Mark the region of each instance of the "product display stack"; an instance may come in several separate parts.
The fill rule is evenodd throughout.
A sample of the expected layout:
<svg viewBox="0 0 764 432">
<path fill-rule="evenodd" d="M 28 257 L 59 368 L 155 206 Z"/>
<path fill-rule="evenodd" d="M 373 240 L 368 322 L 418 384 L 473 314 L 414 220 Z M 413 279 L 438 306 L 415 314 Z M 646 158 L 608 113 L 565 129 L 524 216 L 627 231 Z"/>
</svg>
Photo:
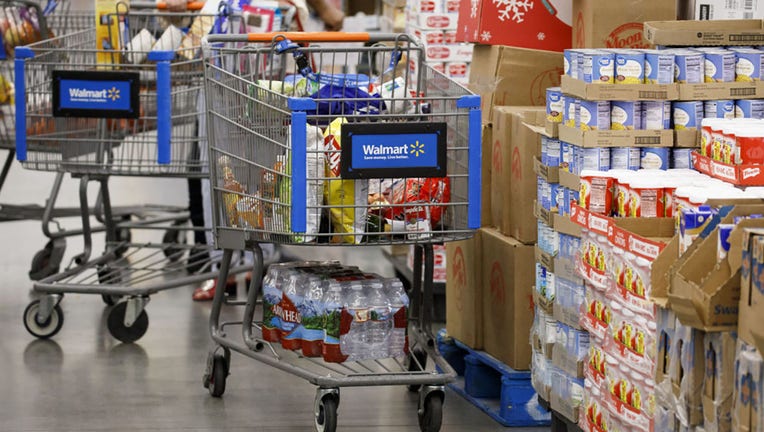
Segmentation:
<svg viewBox="0 0 764 432">
<path fill-rule="evenodd" d="M 409 0 L 407 4 L 407 16 L 406 29 L 407 33 L 417 37 L 424 45 L 425 62 L 435 69 L 443 73 L 456 82 L 463 84 L 467 84 L 469 80 L 470 67 L 473 55 L 473 44 L 457 42 L 456 31 L 459 15 L 459 0 Z M 410 62 L 412 76 L 417 77 L 416 62 Z"/>
</svg>

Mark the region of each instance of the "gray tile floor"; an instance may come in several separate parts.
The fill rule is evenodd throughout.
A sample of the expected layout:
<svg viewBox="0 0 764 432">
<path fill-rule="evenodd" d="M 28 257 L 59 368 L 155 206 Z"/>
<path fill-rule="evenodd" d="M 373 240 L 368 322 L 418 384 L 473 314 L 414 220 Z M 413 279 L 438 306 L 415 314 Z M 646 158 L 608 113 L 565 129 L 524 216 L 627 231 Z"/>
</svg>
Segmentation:
<svg viewBox="0 0 764 432">
<path fill-rule="evenodd" d="M 24 330 L 20 316 L 29 299 L 31 284 L 26 275 L 32 255 L 45 243 L 37 222 L 0 223 L 0 367 L 0 432 L 29 431 L 311 431 L 314 388 L 303 381 L 237 355 L 233 357 L 227 392 L 222 399 L 212 399 L 200 383 L 210 339 L 207 330 L 209 304 L 191 302 L 191 287 L 164 292 L 153 297 L 147 309 L 150 321 L 149 331 L 138 343 L 131 345 L 118 344 L 105 329 L 106 308 L 96 296 L 68 295 L 62 304 L 65 315 L 65 326 L 56 337 L 49 341 L 36 340 Z M 339 421 L 341 431 L 417 431 L 416 396 L 399 387 L 343 389 Z M 111 188 L 116 204 L 157 203 L 184 206 L 186 198 L 185 182 L 177 180 L 113 179 Z M 443 431 L 492 431 L 505 430 L 477 409 L 449 391 L 446 398 Z M 42 202 L 52 181 L 52 175 L 22 170 L 17 164 L 0 195 L 0 202 Z M 370 250 L 358 253 L 357 249 L 338 249 L 316 253 L 348 260 L 375 271 L 390 272 L 378 251 Z M 75 205 L 76 182 L 67 178 L 61 200 L 62 204 Z M 81 241 L 68 241 L 68 258 L 81 247 Z M 519 431 L 541 431 L 546 429 L 513 429 Z M 104 247 L 96 243 L 96 252 Z"/>
</svg>

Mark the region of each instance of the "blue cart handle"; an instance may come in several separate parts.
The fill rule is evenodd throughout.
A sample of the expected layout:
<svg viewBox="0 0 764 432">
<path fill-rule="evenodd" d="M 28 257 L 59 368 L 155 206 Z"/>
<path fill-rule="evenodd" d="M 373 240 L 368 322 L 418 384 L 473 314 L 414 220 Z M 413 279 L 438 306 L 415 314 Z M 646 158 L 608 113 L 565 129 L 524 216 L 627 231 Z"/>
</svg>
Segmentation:
<svg viewBox="0 0 764 432">
<path fill-rule="evenodd" d="M 157 105 L 157 162 L 161 165 L 166 165 L 170 163 L 171 159 L 171 135 L 172 125 L 171 108 L 172 104 L 170 68 L 171 62 L 175 55 L 175 51 L 153 51 L 148 54 L 148 60 L 156 62 L 156 83 Z"/>
<path fill-rule="evenodd" d="M 480 107 L 481 101 L 480 96 L 474 95 L 461 96 L 457 101 L 457 108 L 465 109 L 469 109 L 468 120 L 468 138 L 469 142 L 468 147 L 468 229 L 478 229 L 481 225 L 481 194 L 482 172 L 481 168 L 482 160 L 482 134 L 481 111 Z"/>
</svg>

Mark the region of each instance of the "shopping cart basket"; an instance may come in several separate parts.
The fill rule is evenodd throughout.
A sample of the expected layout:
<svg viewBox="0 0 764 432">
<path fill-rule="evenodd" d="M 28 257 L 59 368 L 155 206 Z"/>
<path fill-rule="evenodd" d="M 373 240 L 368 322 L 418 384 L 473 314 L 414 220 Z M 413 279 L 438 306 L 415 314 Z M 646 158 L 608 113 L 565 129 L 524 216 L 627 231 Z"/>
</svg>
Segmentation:
<svg viewBox="0 0 764 432">
<path fill-rule="evenodd" d="M 174 13 L 119 11 L 99 17 L 102 21 L 117 24 L 107 37 L 110 50 L 98 50 L 94 28 L 61 36 L 16 49 L 16 91 L 21 97 L 17 98 L 17 157 L 27 169 L 65 172 L 81 178 L 81 203 L 85 250 L 74 259 L 69 269 L 35 282 L 34 291 L 43 295 L 28 306 L 24 315 L 24 325 L 35 337 L 50 337 L 59 331 L 63 322 L 63 312 L 58 304 L 65 293 L 100 294 L 107 304 L 114 304 L 107 323 L 110 333 L 122 342 L 134 342 L 147 331 L 148 319 L 144 308 L 152 293 L 216 277 L 215 258 L 210 247 L 184 245 L 180 234 L 188 230 L 205 229 L 183 227 L 177 222 L 188 219 L 188 214 L 147 210 L 138 220 L 115 223 L 107 180 L 112 176 L 201 178 L 208 176 L 202 103 L 203 73 L 200 40 L 187 39 L 171 22 L 189 22 L 192 28 L 210 23 L 222 32 L 237 18 L 225 8 L 213 13 Z M 107 249 L 101 256 L 91 260 L 92 241 L 88 223 L 87 182 L 100 183 L 103 216 L 106 226 Z M 161 244 L 131 243 L 118 236 L 120 230 L 162 230 L 165 234 Z M 133 45 L 137 37 L 152 38 L 167 37 L 165 46 L 180 47 L 176 50 L 151 50 L 151 44 Z M 118 47 L 132 48 L 126 52 Z"/>
<path fill-rule="evenodd" d="M 406 357 L 330 364 L 272 344 L 262 338 L 262 319 L 254 314 L 262 282 L 253 278 L 241 322 L 221 322 L 220 313 L 225 300 L 223 294 L 216 291 L 210 318 L 210 332 L 215 345 L 209 354 L 203 383 L 214 397 L 223 395 L 232 350 L 318 385 L 315 401 L 315 429 L 333 432 L 336 426 L 340 386 L 407 385 L 420 391 L 418 415 L 422 431 L 440 430 L 444 385 L 456 376 L 437 351 L 431 329 L 430 306 L 433 300 L 433 243 L 470 238 L 480 224 L 480 98 L 423 63 L 422 47 L 407 35 L 302 33 L 213 36 L 207 37 L 205 75 L 216 244 L 225 251 L 219 280 L 224 280 L 234 250 L 251 249 L 256 257 L 254 274 L 258 274 L 263 260 L 258 244 L 266 242 L 300 245 L 374 245 L 408 243 L 416 245 L 415 273 L 409 315 L 410 354 Z M 379 80 L 341 71 L 361 60 L 388 66 Z M 283 54 L 294 59 L 294 67 L 274 79 L 266 59 Z M 228 326 L 241 326 L 243 343 L 231 338 Z M 336 46 L 338 42 L 371 42 L 373 46 Z M 427 369 L 429 357 L 438 368 Z"/>
</svg>

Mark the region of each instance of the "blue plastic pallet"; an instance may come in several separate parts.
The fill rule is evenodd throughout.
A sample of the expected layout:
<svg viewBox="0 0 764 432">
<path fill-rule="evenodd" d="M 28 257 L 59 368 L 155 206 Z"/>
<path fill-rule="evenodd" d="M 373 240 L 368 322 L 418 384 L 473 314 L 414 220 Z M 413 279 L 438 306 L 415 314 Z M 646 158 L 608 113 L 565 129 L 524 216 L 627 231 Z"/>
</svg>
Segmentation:
<svg viewBox="0 0 764 432">
<path fill-rule="evenodd" d="M 551 413 L 540 405 L 536 393 L 531 384 L 531 374 L 527 371 L 517 371 L 507 366 L 483 351 L 474 350 L 455 339 L 445 339 L 439 334 L 438 347 L 442 355 L 459 375 L 455 381 L 448 385 L 452 390 L 463 397 L 503 426 L 513 427 L 546 426 L 551 425 Z"/>
</svg>

